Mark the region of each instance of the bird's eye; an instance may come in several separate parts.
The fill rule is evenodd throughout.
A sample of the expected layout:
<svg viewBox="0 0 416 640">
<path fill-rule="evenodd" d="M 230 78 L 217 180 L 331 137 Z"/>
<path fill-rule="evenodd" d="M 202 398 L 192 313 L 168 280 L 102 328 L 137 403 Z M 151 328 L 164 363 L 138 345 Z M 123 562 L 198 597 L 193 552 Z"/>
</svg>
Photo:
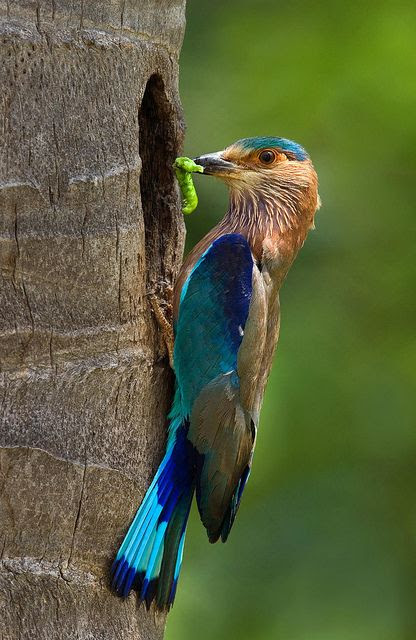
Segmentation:
<svg viewBox="0 0 416 640">
<path fill-rule="evenodd" d="M 274 151 L 270 150 L 263 150 L 259 155 L 259 159 L 263 164 L 268 165 L 272 164 L 276 159 L 276 155 Z"/>
</svg>

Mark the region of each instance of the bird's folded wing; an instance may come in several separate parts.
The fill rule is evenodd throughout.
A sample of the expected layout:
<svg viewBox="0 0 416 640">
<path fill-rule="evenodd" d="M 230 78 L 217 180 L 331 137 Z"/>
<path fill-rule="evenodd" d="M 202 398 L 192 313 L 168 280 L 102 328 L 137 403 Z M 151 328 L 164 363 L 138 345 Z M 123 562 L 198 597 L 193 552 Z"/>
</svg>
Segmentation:
<svg viewBox="0 0 416 640">
<path fill-rule="evenodd" d="M 190 416 L 194 402 L 203 388 L 218 376 L 237 369 L 237 361 L 238 353 L 243 337 L 252 295 L 253 260 L 250 248 L 245 238 L 239 234 L 226 234 L 214 241 L 198 260 L 182 288 L 178 316 L 175 328 L 174 362 L 176 378 L 180 389 L 183 409 L 186 414 Z"/>
<path fill-rule="evenodd" d="M 249 464 L 254 442 L 254 431 L 250 429 L 251 421 L 241 406 L 239 399 L 238 379 L 234 372 L 218 377 L 202 390 L 194 405 L 191 417 L 188 437 L 195 447 L 197 454 L 197 463 L 196 496 L 201 519 L 207 530 L 210 541 L 215 542 L 222 532 L 225 519 L 229 520 L 228 511 L 241 477 Z"/>
<path fill-rule="evenodd" d="M 211 540 L 217 539 L 220 534 L 225 517 L 231 522 L 230 505 L 238 488 L 241 476 L 247 473 L 255 435 L 252 419 L 247 407 L 243 407 L 240 398 L 240 378 L 238 372 L 238 354 L 243 338 L 252 299 L 258 299 L 258 295 L 253 295 L 253 283 L 257 282 L 252 270 L 258 271 L 254 264 L 250 248 L 243 236 L 239 234 L 227 234 L 214 241 L 197 262 L 184 285 L 181 296 L 176 331 L 174 356 L 175 370 L 184 412 L 190 419 L 188 438 L 194 446 L 197 454 L 197 499 L 201 517 Z M 238 503 L 241 491 L 234 502 Z"/>
</svg>

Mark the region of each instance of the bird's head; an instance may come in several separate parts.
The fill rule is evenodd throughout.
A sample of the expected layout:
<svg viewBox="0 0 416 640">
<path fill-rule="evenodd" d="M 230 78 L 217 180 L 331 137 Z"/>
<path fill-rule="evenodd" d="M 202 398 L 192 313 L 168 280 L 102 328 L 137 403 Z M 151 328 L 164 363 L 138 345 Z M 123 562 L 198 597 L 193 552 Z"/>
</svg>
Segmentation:
<svg viewBox="0 0 416 640">
<path fill-rule="evenodd" d="M 292 229 L 303 223 L 310 227 L 313 223 L 313 216 L 319 205 L 317 176 L 309 156 L 302 146 L 288 139 L 276 137 L 253 137 L 239 140 L 221 151 L 200 156 L 194 160 L 204 168 L 204 174 L 215 176 L 223 180 L 230 187 L 230 214 L 246 217 L 249 224 L 250 218 L 256 217 L 258 223 L 267 221 L 268 224 L 276 223 L 280 230 Z"/>
</svg>

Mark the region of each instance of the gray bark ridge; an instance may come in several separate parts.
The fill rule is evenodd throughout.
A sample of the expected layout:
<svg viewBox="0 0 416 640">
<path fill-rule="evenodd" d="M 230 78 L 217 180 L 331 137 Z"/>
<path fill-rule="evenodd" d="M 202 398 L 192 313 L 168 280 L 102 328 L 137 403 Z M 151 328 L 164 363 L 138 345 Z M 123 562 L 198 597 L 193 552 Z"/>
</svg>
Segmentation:
<svg viewBox="0 0 416 640">
<path fill-rule="evenodd" d="M 160 639 L 163 635 L 165 616 L 138 606 L 135 594 L 122 601 L 109 590 L 108 568 L 162 455 L 166 436 L 166 414 L 171 400 L 172 378 L 165 349 L 147 295 L 174 281 L 182 257 L 184 233 L 178 192 L 170 166 L 183 145 L 183 124 L 178 92 L 178 58 L 184 31 L 184 0 L 98 0 L 93 2 L 0 0 L 0 389 L 0 637 L 7 639 Z"/>
</svg>

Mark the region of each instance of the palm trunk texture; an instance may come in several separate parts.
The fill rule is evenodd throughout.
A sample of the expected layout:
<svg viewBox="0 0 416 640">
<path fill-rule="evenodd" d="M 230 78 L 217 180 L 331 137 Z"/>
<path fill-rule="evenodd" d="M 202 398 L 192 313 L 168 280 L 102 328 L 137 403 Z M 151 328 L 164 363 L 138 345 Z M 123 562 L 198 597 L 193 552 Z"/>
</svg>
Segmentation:
<svg viewBox="0 0 416 640">
<path fill-rule="evenodd" d="M 0 0 L 0 565 L 0 636 L 1 640 L 32 639 L 162 639 L 165 617 L 138 606 L 134 595 L 123 601 L 109 590 L 108 567 L 159 462 L 165 443 L 166 414 L 171 400 L 173 378 L 147 294 L 174 280 L 182 257 L 184 230 L 171 164 L 182 146 L 183 126 L 178 94 L 178 57 L 185 25 L 183 0 Z"/>
</svg>

